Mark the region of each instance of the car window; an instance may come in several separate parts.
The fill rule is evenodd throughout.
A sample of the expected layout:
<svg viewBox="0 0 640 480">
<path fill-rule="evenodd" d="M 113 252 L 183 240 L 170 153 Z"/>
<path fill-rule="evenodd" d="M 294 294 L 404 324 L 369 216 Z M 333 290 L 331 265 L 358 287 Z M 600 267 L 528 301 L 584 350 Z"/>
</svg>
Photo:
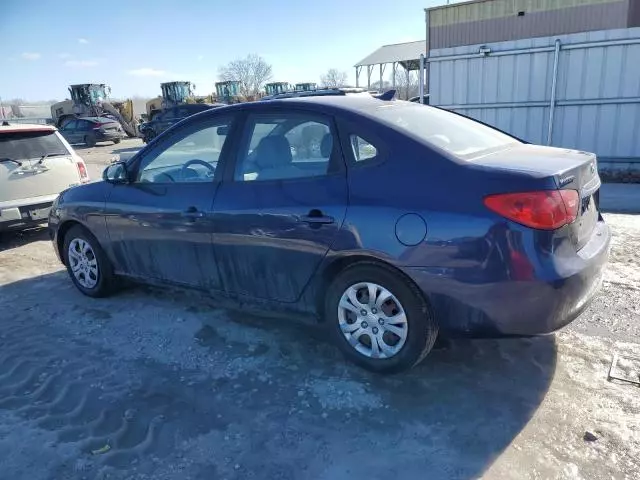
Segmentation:
<svg viewBox="0 0 640 480">
<path fill-rule="evenodd" d="M 355 161 L 360 162 L 371 159 L 377 157 L 378 151 L 375 146 L 358 136 L 351 134 L 350 139 L 351 145 Z"/>
<path fill-rule="evenodd" d="M 240 151 L 236 168 L 235 179 L 244 181 L 301 178 L 325 175 L 328 171 L 333 147 L 333 136 L 328 122 L 303 114 L 262 115 L 248 118 L 245 136 L 244 146 Z"/>
<path fill-rule="evenodd" d="M 68 122 L 63 126 L 62 130 L 66 131 L 73 130 L 75 129 L 77 125 L 77 121 L 75 120 L 73 120 Z"/>
<path fill-rule="evenodd" d="M 92 129 L 94 125 L 92 122 L 85 120 L 78 120 L 77 130 L 78 129 L 83 131 L 87 131 Z"/>
<path fill-rule="evenodd" d="M 440 109 L 408 102 L 388 102 L 388 104 L 377 107 L 372 113 L 380 120 L 389 125 L 405 131 L 422 139 L 426 142 L 463 159 L 472 159 L 485 152 L 506 147 L 520 142 L 512 137 L 492 128 L 468 118 Z"/>
<path fill-rule="evenodd" d="M 159 152 L 143 159 L 139 168 L 137 181 L 147 183 L 186 183 L 212 181 L 216 170 L 220 154 L 224 145 L 231 121 L 228 120 L 200 129 L 183 137 L 178 136 L 173 143 Z"/>
<path fill-rule="evenodd" d="M 39 158 L 45 155 L 52 156 L 69 154 L 68 150 L 54 131 L 25 131 L 21 132 L 16 132 L 0 133 L 0 158 L 14 160 L 18 161 Z"/>
</svg>

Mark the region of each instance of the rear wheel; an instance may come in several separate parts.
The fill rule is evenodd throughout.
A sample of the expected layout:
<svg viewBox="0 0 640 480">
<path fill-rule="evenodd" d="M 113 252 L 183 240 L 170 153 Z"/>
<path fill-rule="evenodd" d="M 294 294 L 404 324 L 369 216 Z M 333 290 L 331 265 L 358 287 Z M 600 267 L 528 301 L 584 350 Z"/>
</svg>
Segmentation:
<svg viewBox="0 0 640 480">
<path fill-rule="evenodd" d="M 96 144 L 96 138 L 94 134 L 87 134 L 84 139 L 84 143 L 89 147 L 94 147 Z"/>
<path fill-rule="evenodd" d="M 93 297 L 105 297 L 114 291 L 114 278 L 112 266 L 96 238 L 83 227 L 76 225 L 67 232 L 64 239 L 63 253 L 66 267 L 71 278 L 76 287 L 85 295 Z"/>
<path fill-rule="evenodd" d="M 342 271 L 331 284 L 327 292 L 325 308 L 326 321 L 337 345 L 348 359 L 369 370 L 384 373 L 398 372 L 415 366 L 429 353 L 437 337 L 438 329 L 429 305 L 417 287 L 407 279 L 389 267 L 368 262 L 353 265 Z"/>
</svg>

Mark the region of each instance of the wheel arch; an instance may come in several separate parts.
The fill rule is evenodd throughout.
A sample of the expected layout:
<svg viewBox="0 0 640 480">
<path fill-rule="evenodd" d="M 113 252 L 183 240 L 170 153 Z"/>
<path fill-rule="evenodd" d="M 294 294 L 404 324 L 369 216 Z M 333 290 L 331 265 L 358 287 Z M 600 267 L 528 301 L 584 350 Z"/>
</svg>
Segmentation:
<svg viewBox="0 0 640 480">
<path fill-rule="evenodd" d="M 372 264 L 391 271 L 409 282 L 423 298 L 426 304 L 430 306 L 431 304 L 430 298 L 420 289 L 414 280 L 400 269 L 389 262 L 369 254 L 361 253 L 340 255 L 330 261 L 320 272 L 319 279 L 316 285 L 314 302 L 320 324 L 325 321 L 325 300 L 327 289 L 334 279 L 346 268 L 356 264 Z"/>
<path fill-rule="evenodd" d="M 76 226 L 80 226 L 88 232 L 95 238 L 95 235 L 81 222 L 75 219 L 68 219 L 61 224 L 58 228 L 56 239 L 56 247 L 59 253 L 59 257 L 64 265 L 66 265 L 65 261 L 64 248 L 64 243 L 66 235 L 70 229 Z"/>
</svg>

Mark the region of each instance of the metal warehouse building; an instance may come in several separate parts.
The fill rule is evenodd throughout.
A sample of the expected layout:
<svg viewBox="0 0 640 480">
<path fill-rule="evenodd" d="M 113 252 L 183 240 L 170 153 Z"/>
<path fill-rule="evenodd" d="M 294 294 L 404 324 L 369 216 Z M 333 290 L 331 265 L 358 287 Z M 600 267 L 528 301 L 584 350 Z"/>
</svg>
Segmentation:
<svg viewBox="0 0 640 480">
<path fill-rule="evenodd" d="M 382 79 L 385 64 L 404 67 L 407 76 L 418 68 L 420 54 L 427 56 L 426 72 L 419 72 L 429 92 L 429 103 L 468 115 L 533 143 L 591 151 L 598 155 L 601 169 L 616 175 L 640 171 L 640 0 L 480 0 L 425 9 L 426 37 L 422 42 L 383 46 L 355 65 L 357 78 L 365 66 L 368 85 L 377 75 Z"/>
<path fill-rule="evenodd" d="M 426 37 L 428 50 L 459 46 L 591 31 L 635 27 L 640 26 L 640 0 L 480 0 L 425 9 L 426 19 Z"/>
<path fill-rule="evenodd" d="M 640 170 L 640 26 L 640 0 L 483 0 L 425 10 L 427 25 L 428 86 L 431 103 L 476 118 L 530 142 L 596 152 L 602 169 L 614 174 Z"/>
</svg>

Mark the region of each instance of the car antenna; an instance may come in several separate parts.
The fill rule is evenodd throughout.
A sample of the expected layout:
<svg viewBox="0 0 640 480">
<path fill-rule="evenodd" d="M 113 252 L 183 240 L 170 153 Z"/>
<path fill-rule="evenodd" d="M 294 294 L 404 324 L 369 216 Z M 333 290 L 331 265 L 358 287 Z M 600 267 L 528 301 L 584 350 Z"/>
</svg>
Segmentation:
<svg viewBox="0 0 640 480">
<path fill-rule="evenodd" d="M 394 98 L 396 94 L 396 90 L 394 88 L 383 93 L 378 95 L 374 95 L 374 98 L 385 101 L 389 101 L 393 99 Z"/>
</svg>

